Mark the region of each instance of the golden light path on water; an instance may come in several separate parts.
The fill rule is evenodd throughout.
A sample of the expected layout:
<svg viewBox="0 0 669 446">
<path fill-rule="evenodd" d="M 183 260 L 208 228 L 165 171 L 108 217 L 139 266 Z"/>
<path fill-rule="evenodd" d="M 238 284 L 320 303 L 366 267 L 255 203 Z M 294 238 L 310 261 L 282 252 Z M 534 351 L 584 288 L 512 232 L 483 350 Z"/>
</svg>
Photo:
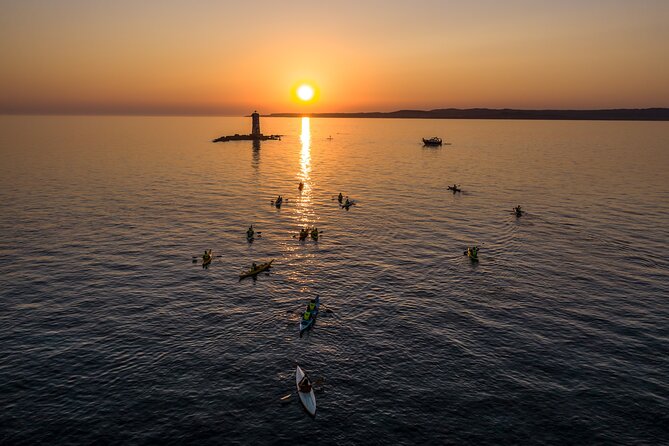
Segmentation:
<svg viewBox="0 0 669 446">
<path fill-rule="evenodd" d="M 310 172 L 311 174 L 311 142 L 310 117 L 302 117 L 300 139 L 301 144 L 300 165 L 300 171 L 297 178 L 303 183 L 304 187 L 300 193 L 299 204 L 297 211 L 299 215 L 299 220 L 302 225 L 308 225 L 314 221 L 313 209 L 311 205 L 311 194 L 312 190 Z"/>
</svg>

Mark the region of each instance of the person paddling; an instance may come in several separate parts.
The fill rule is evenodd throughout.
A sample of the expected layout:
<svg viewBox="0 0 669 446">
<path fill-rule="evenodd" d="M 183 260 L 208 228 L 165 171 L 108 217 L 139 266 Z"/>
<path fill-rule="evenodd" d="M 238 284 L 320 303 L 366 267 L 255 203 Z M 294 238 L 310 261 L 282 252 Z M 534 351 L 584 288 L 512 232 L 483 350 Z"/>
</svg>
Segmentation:
<svg viewBox="0 0 669 446">
<path fill-rule="evenodd" d="M 307 393 L 311 392 L 312 388 L 312 386 L 308 378 L 305 373 L 305 375 L 300 381 L 298 385 L 298 387 L 299 391 L 303 393 Z"/>
<path fill-rule="evenodd" d="M 254 234 L 254 230 L 252 225 L 248 228 L 247 233 L 247 237 L 249 238 L 253 238 Z"/>
<path fill-rule="evenodd" d="M 343 196 L 341 192 L 340 192 L 338 196 L 338 202 L 341 204 L 343 201 Z"/>
<path fill-rule="evenodd" d="M 303 182 L 301 180 L 298 186 L 298 188 L 301 192 L 303 190 L 304 186 Z"/>
</svg>

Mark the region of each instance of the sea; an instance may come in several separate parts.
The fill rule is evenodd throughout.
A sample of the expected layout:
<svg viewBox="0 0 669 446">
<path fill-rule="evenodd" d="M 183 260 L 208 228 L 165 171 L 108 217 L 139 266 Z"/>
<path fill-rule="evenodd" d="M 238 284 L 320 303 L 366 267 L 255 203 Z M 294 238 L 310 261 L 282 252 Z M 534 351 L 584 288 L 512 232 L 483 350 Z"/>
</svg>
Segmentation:
<svg viewBox="0 0 669 446">
<path fill-rule="evenodd" d="M 344 445 L 669 445 L 669 122 L 276 118 L 261 118 L 262 132 L 283 135 L 278 141 L 211 143 L 219 135 L 251 132 L 249 117 L 0 116 L 0 445 L 254 445 L 293 444 Z M 295 371 L 299 364 L 314 382 L 317 412 L 310 418 L 296 394 Z M 315 325 L 300 337 L 297 323 L 309 300 L 319 295 L 322 307 Z M 239 281 L 239 273 L 273 258 L 271 272 Z M 318 241 L 295 238 L 303 227 L 316 227 L 321 233 Z M 424 147 L 421 138 L 442 137 L 442 147 Z M 481 247 L 476 263 L 463 254 L 473 244 Z M 202 267 L 201 255 L 210 248 L 216 256 L 208 267 Z M 356 203 L 346 211 L 336 200 L 339 193 Z M 245 236 L 250 224 L 258 232 L 251 243 Z M 518 218 L 511 210 L 520 204 L 525 214 Z M 285 200 L 279 209 L 272 203 L 280 194 Z"/>
</svg>

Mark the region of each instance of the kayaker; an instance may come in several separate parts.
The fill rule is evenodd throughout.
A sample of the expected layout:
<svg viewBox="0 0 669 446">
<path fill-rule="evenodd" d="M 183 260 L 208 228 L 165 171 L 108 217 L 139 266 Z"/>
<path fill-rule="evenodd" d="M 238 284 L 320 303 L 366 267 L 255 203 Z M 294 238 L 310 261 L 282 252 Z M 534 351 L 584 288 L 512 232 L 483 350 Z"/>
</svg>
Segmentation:
<svg viewBox="0 0 669 446">
<path fill-rule="evenodd" d="M 341 204 L 343 200 L 343 196 L 341 192 L 340 192 L 338 196 L 338 202 Z"/>
<path fill-rule="evenodd" d="M 248 229 L 247 231 L 247 235 L 249 238 L 253 237 L 254 233 L 253 226 L 251 225 Z"/>
<path fill-rule="evenodd" d="M 315 300 L 313 299 L 311 299 L 309 304 L 308 306 L 308 310 L 312 311 L 315 307 Z"/>
<path fill-rule="evenodd" d="M 305 393 L 309 393 L 312 389 L 312 387 L 306 375 L 300 380 L 300 381 L 298 385 L 299 391 Z"/>
<path fill-rule="evenodd" d="M 209 253 L 207 250 L 205 250 L 203 256 L 203 260 L 207 260 L 208 259 L 210 254 Z"/>
<path fill-rule="evenodd" d="M 253 262 L 252 265 L 252 270 L 256 270 L 257 268 L 257 266 L 255 262 Z"/>
<path fill-rule="evenodd" d="M 317 228 L 315 227 L 314 227 L 311 232 L 311 236 L 313 237 L 317 237 L 319 232 Z"/>
<path fill-rule="evenodd" d="M 298 186 L 298 188 L 301 192 L 303 190 L 304 186 L 303 182 L 301 180 Z"/>
<path fill-rule="evenodd" d="M 309 308 L 307 305 L 307 310 L 304 312 L 303 317 L 304 320 L 307 321 L 311 318 L 311 311 L 310 313 Z"/>
</svg>

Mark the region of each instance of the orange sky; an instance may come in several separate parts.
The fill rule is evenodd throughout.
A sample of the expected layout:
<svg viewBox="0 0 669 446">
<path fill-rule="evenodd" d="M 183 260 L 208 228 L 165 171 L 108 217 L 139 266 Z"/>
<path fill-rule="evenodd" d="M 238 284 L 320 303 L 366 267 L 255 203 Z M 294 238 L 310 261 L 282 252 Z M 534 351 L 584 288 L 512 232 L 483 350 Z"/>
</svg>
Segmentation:
<svg viewBox="0 0 669 446">
<path fill-rule="evenodd" d="M 534 1 L 468 1 L 427 0 L 310 2 L 257 0 L 252 2 L 209 1 L 107 2 L 98 0 L 24 1 L 8 0 L 0 5 L 0 112 L 97 113 L 238 114 L 257 109 L 264 112 L 388 111 L 405 108 L 477 107 L 550 108 L 668 107 L 669 99 L 669 0 L 620 1 L 616 0 L 546 2 Z M 313 105 L 298 104 L 291 98 L 291 89 L 301 80 L 313 81 L 321 94 Z"/>
</svg>

